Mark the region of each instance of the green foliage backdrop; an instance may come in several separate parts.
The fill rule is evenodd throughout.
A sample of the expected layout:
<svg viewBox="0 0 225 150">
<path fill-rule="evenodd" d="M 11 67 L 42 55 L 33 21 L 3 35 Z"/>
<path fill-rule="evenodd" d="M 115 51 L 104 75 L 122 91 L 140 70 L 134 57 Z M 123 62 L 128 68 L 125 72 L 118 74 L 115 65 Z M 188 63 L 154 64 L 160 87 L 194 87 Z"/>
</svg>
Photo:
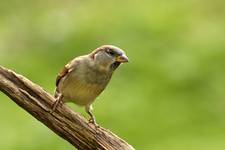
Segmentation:
<svg viewBox="0 0 225 150">
<path fill-rule="evenodd" d="M 62 1 L 58 0 L 1 0 L 0 5 L 0 64 L 22 74 L 43 87 L 49 92 L 53 93 L 56 75 L 62 66 L 75 56 L 88 53 L 95 48 L 104 44 L 112 44 L 124 49 L 131 60 L 129 64 L 122 65 L 114 75 L 109 87 L 98 99 L 94 105 L 94 110 L 98 123 L 118 134 L 139 150 L 225 150 L 225 100 L 224 96 L 225 82 L 225 1 L 219 0 L 173 0 L 169 1 L 163 0 L 126 0 L 122 1 L 94 0 L 66 0 Z M 0 150 L 47 150 L 51 149 L 60 150 L 73 150 L 72 146 L 62 140 L 20 108 L 10 101 L 4 94 L 0 94 Z M 72 104 L 68 104 L 75 110 L 85 115 L 83 109 Z"/>
</svg>

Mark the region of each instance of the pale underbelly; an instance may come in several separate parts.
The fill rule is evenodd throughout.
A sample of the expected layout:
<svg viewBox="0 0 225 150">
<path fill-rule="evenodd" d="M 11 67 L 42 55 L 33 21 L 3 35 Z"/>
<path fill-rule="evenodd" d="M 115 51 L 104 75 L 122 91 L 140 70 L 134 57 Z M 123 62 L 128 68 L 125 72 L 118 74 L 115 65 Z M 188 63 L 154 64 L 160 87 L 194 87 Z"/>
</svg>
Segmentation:
<svg viewBox="0 0 225 150">
<path fill-rule="evenodd" d="M 77 83 L 72 82 L 68 84 L 67 85 L 67 86 L 62 88 L 63 101 L 68 102 L 72 102 L 78 105 L 82 106 L 87 105 L 93 103 L 93 102 L 96 98 L 103 90 L 104 88 L 99 89 L 99 85 L 95 84 L 87 84 L 76 82 Z"/>
</svg>

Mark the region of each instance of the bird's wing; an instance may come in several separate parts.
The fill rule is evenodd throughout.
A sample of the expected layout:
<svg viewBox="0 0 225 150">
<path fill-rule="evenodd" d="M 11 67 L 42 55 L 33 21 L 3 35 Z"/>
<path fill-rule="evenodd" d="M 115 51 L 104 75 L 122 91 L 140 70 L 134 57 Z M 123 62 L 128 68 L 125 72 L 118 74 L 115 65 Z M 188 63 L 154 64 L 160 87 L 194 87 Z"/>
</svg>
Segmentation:
<svg viewBox="0 0 225 150">
<path fill-rule="evenodd" d="M 57 76 L 56 81 L 56 85 L 57 87 L 59 83 L 62 78 L 65 77 L 65 76 L 76 68 L 79 62 L 76 58 L 74 59 L 64 66 L 62 70 L 61 70 Z"/>
</svg>

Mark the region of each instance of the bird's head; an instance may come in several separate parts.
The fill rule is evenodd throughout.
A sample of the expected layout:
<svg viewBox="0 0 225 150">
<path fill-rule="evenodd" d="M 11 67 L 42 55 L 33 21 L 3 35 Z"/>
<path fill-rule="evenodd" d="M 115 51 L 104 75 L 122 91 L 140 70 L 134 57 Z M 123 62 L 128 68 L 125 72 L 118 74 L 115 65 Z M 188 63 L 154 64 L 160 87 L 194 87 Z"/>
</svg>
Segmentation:
<svg viewBox="0 0 225 150">
<path fill-rule="evenodd" d="M 123 50 L 117 47 L 110 45 L 103 45 L 92 52 L 90 56 L 92 57 L 95 63 L 102 67 L 106 69 L 110 69 L 115 70 L 121 63 L 125 63 L 129 61 L 128 58 Z"/>
</svg>

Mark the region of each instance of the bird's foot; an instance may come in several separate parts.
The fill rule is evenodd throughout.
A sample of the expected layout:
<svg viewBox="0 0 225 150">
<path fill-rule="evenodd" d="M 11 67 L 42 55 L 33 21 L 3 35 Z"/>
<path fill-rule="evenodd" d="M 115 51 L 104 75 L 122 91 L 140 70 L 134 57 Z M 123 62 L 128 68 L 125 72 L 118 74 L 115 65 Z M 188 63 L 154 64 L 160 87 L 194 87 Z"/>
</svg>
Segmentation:
<svg viewBox="0 0 225 150">
<path fill-rule="evenodd" d="M 96 123 L 96 121 L 94 117 L 92 117 L 88 120 L 88 124 L 89 124 L 93 125 L 97 128 L 101 127 Z"/>
<path fill-rule="evenodd" d="M 62 103 L 61 99 L 57 98 L 55 102 L 54 102 L 51 110 L 50 113 L 53 113 L 59 105 L 62 105 Z"/>
</svg>

